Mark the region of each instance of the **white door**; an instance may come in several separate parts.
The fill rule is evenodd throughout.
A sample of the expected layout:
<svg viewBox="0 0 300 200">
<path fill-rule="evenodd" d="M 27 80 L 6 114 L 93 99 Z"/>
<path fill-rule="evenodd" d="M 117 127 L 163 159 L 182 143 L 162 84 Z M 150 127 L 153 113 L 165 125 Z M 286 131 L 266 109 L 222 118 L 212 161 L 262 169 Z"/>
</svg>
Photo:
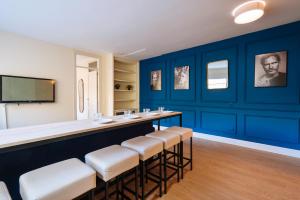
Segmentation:
<svg viewBox="0 0 300 200">
<path fill-rule="evenodd" d="M 97 94 L 98 86 L 97 88 L 98 83 L 97 74 L 98 76 L 97 71 L 91 71 L 90 73 L 89 71 L 88 80 L 89 93 L 88 104 L 88 113 L 89 119 L 93 119 L 94 114 L 97 113 L 98 106 L 97 105 L 97 100 L 98 92 Z"/>
</svg>

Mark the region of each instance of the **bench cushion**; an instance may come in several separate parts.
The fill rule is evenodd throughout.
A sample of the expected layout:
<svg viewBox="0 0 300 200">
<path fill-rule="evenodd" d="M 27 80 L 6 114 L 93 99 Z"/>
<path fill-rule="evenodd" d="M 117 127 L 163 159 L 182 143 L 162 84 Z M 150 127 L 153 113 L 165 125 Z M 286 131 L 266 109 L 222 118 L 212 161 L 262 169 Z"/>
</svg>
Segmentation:
<svg viewBox="0 0 300 200">
<path fill-rule="evenodd" d="M 7 188 L 4 182 L 0 182 L 0 200 L 11 200 L 11 198 Z"/>
<path fill-rule="evenodd" d="M 144 161 L 157 154 L 163 150 L 163 143 L 162 141 L 157 139 L 144 136 L 138 136 L 140 137 L 136 137 L 123 142 L 122 142 L 121 146 L 126 147 L 135 151 L 139 153 L 140 160 L 142 160 Z"/>
<path fill-rule="evenodd" d="M 193 130 L 189 128 L 186 128 L 175 126 L 171 127 L 170 127 L 164 130 L 165 131 L 171 132 L 177 134 L 179 134 L 181 138 L 181 142 L 182 141 L 186 140 L 192 137 L 193 135 Z"/>
<path fill-rule="evenodd" d="M 97 171 L 97 173 L 98 177 L 105 181 L 107 181 L 133 168 L 139 165 L 139 154 L 136 152 L 127 148 L 123 147 L 119 145 L 113 145 L 90 153 L 85 156 L 85 162 L 90 166 Z"/>
<path fill-rule="evenodd" d="M 61 200 L 72 199 L 81 195 L 87 192 L 96 187 L 96 172 L 91 168 L 76 158 L 72 158 L 67 160 L 52 164 L 29 172 L 22 175 L 19 180 L 20 184 L 20 193 L 23 200 L 31 200 L 35 199 L 42 200 Z"/>
<path fill-rule="evenodd" d="M 180 135 L 171 133 L 172 132 L 162 131 L 155 131 L 155 132 L 148 134 L 145 136 L 155 138 L 160 140 L 163 141 L 164 147 L 164 149 L 168 149 L 179 143 L 180 143 Z"/>
</svg>

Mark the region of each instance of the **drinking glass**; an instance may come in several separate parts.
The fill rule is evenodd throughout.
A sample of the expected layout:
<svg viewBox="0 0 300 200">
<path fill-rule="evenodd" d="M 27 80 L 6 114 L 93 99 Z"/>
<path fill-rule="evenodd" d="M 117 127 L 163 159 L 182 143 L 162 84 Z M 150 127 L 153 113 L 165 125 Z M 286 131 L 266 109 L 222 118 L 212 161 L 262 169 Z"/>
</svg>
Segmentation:
<svg viewBox="0 0 300 200">
<path fill-rule="evenodd" d="M 93 116 L 93 120 L 96 121 L 97 121 L 99 117 L 98 118 L 98 113 L 94 113 Z"/>
<path fill-rule="evenodd" d="M 95 121 L 102 120 L 102 113 L 94 113 L 93 116 L 93 120 Z"/>
<path fill-rule="evenodd" d="M 147 115 L 150 111 L 150 109 L 148 108 L 144 108 L 143 111 L 143 113 Z"/>
</svg>

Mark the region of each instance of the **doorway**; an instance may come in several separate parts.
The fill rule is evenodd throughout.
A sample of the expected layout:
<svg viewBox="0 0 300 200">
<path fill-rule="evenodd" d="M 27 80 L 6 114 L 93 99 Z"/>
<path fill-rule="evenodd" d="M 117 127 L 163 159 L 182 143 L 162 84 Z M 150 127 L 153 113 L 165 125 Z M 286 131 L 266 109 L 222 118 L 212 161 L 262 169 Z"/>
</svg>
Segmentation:
<svg viewBox="0 0 300 200">
<path fill-rule="evenodd" d="M 99 60 L 96 58 L 83 55 L 76 55 L 76 107 L 77 117 L 76 115 L 77 120 L 93 119 L 94 115 L 98 112 L 98 82 Z"/>
</svg>

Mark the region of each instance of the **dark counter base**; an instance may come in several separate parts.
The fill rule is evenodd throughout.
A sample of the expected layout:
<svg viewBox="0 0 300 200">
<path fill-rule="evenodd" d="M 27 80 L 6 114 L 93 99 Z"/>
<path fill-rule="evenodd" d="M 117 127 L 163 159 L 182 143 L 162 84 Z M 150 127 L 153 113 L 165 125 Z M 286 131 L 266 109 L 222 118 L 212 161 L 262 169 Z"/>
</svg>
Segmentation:
<svg viewBox="0 0 300 200">
<path fill-rule="evenodd" d="M 92 151 L 114 144 L 119 144 L 125 140 L 138 136 L 144 135 L 153 131 L 152 122 L 147 122 L 140 124 L 100 133 L 95 132 L 89 135 L 66 140 L 53 142 L 48 144 L 43 144 L 39 146 L 30 147 L 13 151 L 0 153 L 0 179 L 6 183 L 13 199 L 16 200 L 21 199 L 19 192 L 19 177 L 24 173 L 41 167 L 47 165 L 67 159 L 72 158 L 78 158 L 84 162 L 84 155 Z"/>
</svg>

